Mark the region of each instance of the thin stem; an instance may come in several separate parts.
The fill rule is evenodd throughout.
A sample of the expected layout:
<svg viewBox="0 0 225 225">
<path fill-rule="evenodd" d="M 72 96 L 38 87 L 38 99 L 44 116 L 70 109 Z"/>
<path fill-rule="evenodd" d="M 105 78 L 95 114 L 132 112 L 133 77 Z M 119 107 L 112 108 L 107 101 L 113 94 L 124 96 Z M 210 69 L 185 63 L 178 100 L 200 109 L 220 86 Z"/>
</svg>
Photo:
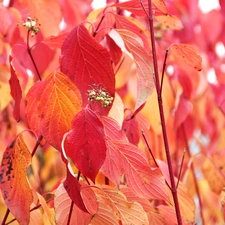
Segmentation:
<svg viewBox="0 0 225 225">
<path fill-rule="evenodd" d="M 74 203 L 72 200 L 71 203 L 70 210 L 67 222 L 67 225 L 69 225 L 71 220 L 72 214 Z"/>
<path fill-rule="evenodd" d="M 2 225 L 5 225 L 5 223 L 7 219 L 10 212 L 9 208 L 7 208 L 4 218 L 2 222 Z"/>
<path fill-rule="evenodd" d="M 40 81 L 41 79 L 42 81 L 42 79 L 39 72 L 33 57 L 31 52 L 31 48 L 30 48 L 29 44 L 30 30 L 28 30 L 27 35 L 27 49 L 28 55 L 29 55 L 34 66 L 38 77 Z"/>
<path fill-rule="evenodd" d="M 181 163 L 180 170 L 178 175 L 178 179 L 176 187 L 176 190 L 178 188 L 181 175 L 183 165 L 185 154 L 185 150 L 184 150 Z"/>
<path fill-rule="evenodd" d="M 162 96 L 162 90 L 163 86 L 164 76 L 166 65 L 167 58 L 168 54 L 168 49 L 166 49 L 166 52 L 163 65 L 162 74 L 160 86 L 160 96 Z"/>
<path fill-rule="evenodd" d="M 97 34 L 98 30 L 100 26 L 103 21 L 104 17 L 105 19 L 105 14 L 104 14 L 101 19 L 99 23 L 94 32 L 93 36 L 94 38 Z"/>
<path fill-rule="evenodd" d="M 156 166 L 159 167 L 157 162 L 154 156 L 150 147 L 146 138 L 143 129 L 142 131 L 142 135 L 144 139 L 146 145 L 149 151 Z"/>
<path fill-rule="evenodd" d="M 170 173 L 171 190 L 174 202 L 176 214 L 178 225 L 182 225 L 182 221 L 181 217 L 180 208 L 178 200 L 177 190 L 176 187 L 175 182 L 172 165 L 172 161 L 170 153 L 166 128 L 165 121 L 163 104 L 161 94 L 160 96 L 161 87 L 159 79 L 159 75 L 158 68 L 156 50 L 154 34 L 153 19 L 152 5 L 152 1 L 148 0 L 149 13 L 148 20 L 149 20 L 150 32 L 151 41 L 152 49 L 153 61 L 155 77 L 155 82 L 158 99 L 158 104 L 162 129 L 164 144 L 168 165 L 169 175 Z"/>
<path fill-rule="evenodd" d="M 194 181 L 194 184 L 198 198 L 199 204 L 200 213 L 202 220 L 202 225 L 206 224 L 205 223 L 203 213 L 203 206 L 202 202 L 199 188 L 197 179 L 194 171 L 195 171 L 194 165 L 195 164 L 191 163 L 191 169 Z M 181 127 L 183 134 L 185 142 L 187 153 L 189 158 L 191 157 L 190 150 L 188 142 L 188 140 L 184 124 L 182 124 Z"/>
<path fill-rule="evenodd" d="M 40 144 L 40 143 L 43 138 L 43 136 L 41 136 L 37 139 L 39 140 L 37 141 L 35 146 L 32 152 L 31 156 L 33 157 L 37 149 Z"/>
<path fill-rule="evenodd" d="M 196 189 L 196 193 L 198 197 L 200 213 L 202 220 L 202 225 L 204 225 L 205 224 L 203 214 L 203 204 L 202 204 L 200 192 L 197 179 L 194 171 L 195 171 L 194 165 L 195 164 L 191 163 L 191 171 L 193 176 L 195 189 Z M 184 124 L 181 124 L 181 127 L 185 143 L 185 146 L 187 153 L 189 159 L 191 156 L 190 150 L 188 142 L 188 140 Z M 175 91 L 172 84 L 171 80 L 169 78 L 169 83 L 174 99 L 176 96 Z"/>
</svg>

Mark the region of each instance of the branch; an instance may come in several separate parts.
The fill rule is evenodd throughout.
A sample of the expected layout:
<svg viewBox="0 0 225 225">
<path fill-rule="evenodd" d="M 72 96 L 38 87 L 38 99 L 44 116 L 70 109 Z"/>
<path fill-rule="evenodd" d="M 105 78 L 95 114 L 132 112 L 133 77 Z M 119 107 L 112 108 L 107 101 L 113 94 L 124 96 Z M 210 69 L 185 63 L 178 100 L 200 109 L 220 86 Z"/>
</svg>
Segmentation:
<svg viewBox="0 0 225 225">
<path fill-rule="evenodd" d="M 175 182 L 172 165 L 172 161 L 170 153 L 166 128 L 165 121 L 163 104 L 161 94 L 161 87 L 159 77 L 158 67 L 157 60 L 156 50 L 154 34 L 153 19 L 152 2 L 153 1 L 149 0 L 148 1 L 149 12 L 148 17 L 150 29 L 150 33 L 152 49 L 153 61 L 154 66 L 155 82 L 158 99 L 158 104 L 162 129 L 163 136 L 165 149 L 167 161 L 168 163 L 168 168 L 170 176 L 171 188 L 171 190 L 174 202 L 178 225 L 182 225 L 182 222 L 180 210 L 178 199 L 177 191 L 176 187 Z M 141 3 L 143 7 L 142 0 L 141 2 Z"/>
</svg>

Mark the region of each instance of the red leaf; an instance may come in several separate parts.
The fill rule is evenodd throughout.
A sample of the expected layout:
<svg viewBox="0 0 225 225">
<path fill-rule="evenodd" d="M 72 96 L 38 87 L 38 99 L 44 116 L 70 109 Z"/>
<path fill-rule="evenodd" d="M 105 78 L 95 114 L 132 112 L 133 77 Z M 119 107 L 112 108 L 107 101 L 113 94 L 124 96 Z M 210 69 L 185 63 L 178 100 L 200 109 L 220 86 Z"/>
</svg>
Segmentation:
<svg viewBox="0 0 225 225">
<path fill-rule="evenodd" d="M 148 162 L 147 158 L 141 150 L 135 146 L 129 143 L 123 135 L 121 139 L 121 131 L 118 130 L 118 126 L 115 122 L 109 123 L 114 120 L 110 118 L 110 121 L 106 121 L 104 118 L 104 122 L 105 132 L 108 140 L 107 143 L 107 156 L 105 161 L 101 169 L 105 176 L 107 176 L 110 180 L 118 185 L 122 174 L 125 174 L 128 185 L 133 189 L 137 196 L 148 198 L 159 199 L 167 200 L 167 193 L 165 183 L 163 178 L 159 169 L 151 169 Z"/>
<path fill-rule="evenodd" d="M 195 69 L 199 71 L 201 71 L 202 67 L 202 59 L 197 53 L 196 48 L 190 45 L 184 44 L 173 44 L 170 48 L 171 52 L 176 59 L 183 61 Z"/>
<path fill-rule="evenodd" d="M 22 96 L 22 92 L 19 81 L 16 75 L 16 73 L 13 67 L 12 68 L 12 63 L 11 63 L 13 59 L 12 60 L 12 56 L 11 55 L 9 59 L 10 61 L 10 66 L 11 76 L 9 82 L 11 91 L 10 93 L 13 98 L 15 102 L 14 108 L 13 111 L 13 115 L 16 121 L 19 121 L 20 119 L 20 103 Z"/>
<path fill-rule="evenodd" d="M 182 95 L 181 95 L 179 99 L 179 102 L 175 112 L 174 119 L 174 126 L 176 129 L 185 121 L 187 117 L 191 112 L 193 107 L 191 103 Z"/>
<path fill-rule="evenodd" d="M 109 51 L 113 60 L 114 64 L 116 65 L 120 62 L 122 55 L 122 53 L 121 48 L 119 48 L 115 41 L 108 35 L 106 37 L 106 41 L 109 48 Z"/>
<path fill-rule="evenodd" d="M 17 220 L 21 225 L 28 225 L 30 218 L 30 206 L 32 202 L 32 192 L 29 185 L 27 181 L 26 173 L 27 169 L 31 162 L 31 155 L 26 145 L 21 137 L 17 137 L 17 139 L 9 146 L 8 146 L 3 155 L 3 160 L 0 169 L 0 185 L 5 203 Z"/>
<path fill-rule="evenodd" d="M 119 33 L 124 41 L 127 48 L 129 52 L 133 55 L 137 68 L 137 98 L 135 107 L 135 111 L 139 109 L 146 101 L 153 91 L 154 89 L 154 81 L 152 63 L 152 57 L 149 56 L 146 52 L 144 48 L 142 40 L 134 33 L 130 31 L 122 29 L 115 30 Z"/>
<path fill-rule="evenodd" d="M 67 139 L 67 146 L 66 153 L 72 160 L 76 166 L 81 172 L 83 174 L 89 178 L 94 182 L 96 176 L 105 159 L 106 155 L 106 146 L 105 142 L 104 129 L 102 124 L 97 115 L 91 109 L 85 108 L 77 114 L 74 118 L 72 122 L 72 131 L 68 134 Z"/>
<path fill-rule="evenodd" d="M 90 90 L 93 85 L 99 85 L 105 89 L 110 95 L 110 96 L 114 97 L 115 89 L 115 78 L 113 70 L 111 63 L 111 58 L 109 52 L 95 40 L 95 38 L 91 36 L 82 23 L 73 29 L 69 34 L 65 40 L 62 47 L 62 55 L 60 63 L 61 69 L 62 72 L 69 76 L 72 81 L 74 81 L 77 86 L 82 94 L 83 102 L 84 105 L 88 104 L 87 90 Z M 99 110 L 101 110 L 101 106 Z M 110 108 L 106 108 L 109 110 Z M 106 109 L 103 110 L 106 111 Z"/>
</svg>

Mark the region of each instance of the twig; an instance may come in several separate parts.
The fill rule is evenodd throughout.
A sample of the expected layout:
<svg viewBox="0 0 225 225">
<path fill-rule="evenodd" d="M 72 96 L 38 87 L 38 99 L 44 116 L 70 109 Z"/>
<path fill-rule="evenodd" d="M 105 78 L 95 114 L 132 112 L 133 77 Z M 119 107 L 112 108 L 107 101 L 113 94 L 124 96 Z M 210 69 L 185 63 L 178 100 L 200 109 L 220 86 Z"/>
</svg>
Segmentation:
<svg viewBox="0 0 225 225">
<path fill-rule="evenodd" d="M 185 149 L 183 153 L 183 154 L 180 168 L 178 176 L 178 182 L 177 180 L 176 190 L 178 188 L 181 175 L 183 165 L 185 154 Z"/>
<path fill-rule="evenodd" d="M 41 207 L 43 205 L 40 204 L 36 206 L 29 211 L 31 212 Z M 8 225 L 17 220 L 16 219 L 15 217 L 14 219 L 13 219 L 10 221 L 4 224 L 4 225 Z M 51 199 L 46 200 L 46 203 L 52 200 L 53 200 L 53 198 L 49 198 Z M 2 225 L 3 225 L 3 224 L 2 223 Z"/>
<path fill-rule="evenodd" d="M 152 49 L 153 61 L 155 77 L 155 82 L 158 99 L 158 104 L 162 129 L 163 136 L 165 149 L 168 165 L 169 175 L 170 173 L 171 190 L 174 202 L 176 214 L 178 225 L 182 225 L 182 221 L 181 217 L 180 208 L 178 200 L 177 190 L 176 187 L 175 182 L 172 165 L 172 160 L 170 155 L 170 151 L 169 147 L 167 134 L 165 122 L 164 111 L 163 105 L 162 98 L 160 94 L 161 90 L 161 85 L 160 85 L 158 69 L 157 60 L 156 50 L 154 34 L 153 19 L 152 5 L 152 1 L 148 0 L 149 13 L 148 16 L 149 23 L 150 29 L 150 33 Z M 141 2 L 142 6 L 143 6 L 142 0 Z"/>
<path fill-rule="evenodd" d="M 10 212 L 9 208 L 7 208 L 4 218 L 2 222 L 2 225 L 5 225 L 5 223 L 7 219 Z"/>
<path fill-rule="evenodd" d="M 71 220 L 72 214 L 74 203 L 72 200 L 71 203 L 70 210 L 67 222 L 67 225 L 69 225 Z"/>
<path fill-rule="evenodd" d="M 38 77 L 40 81 L 41 79 L 42 81 L 42 79 L 39 72 L 33 57 L 31 52 L 31 48 L 30 48 L 29 44 L 30 30 L 28 30 L 27 35 L 27 49 L 28 55 L 29 55 L 34 66 Z"/>
<path fill-rule="evenodd" d="M 168 53 L 168 49 L 166 49 L 166 52 L 163 65 L 162 74 L 160 86 L 160 96 L 162 96 L 162 90 L 164 78 L 165 68 L 166 68 L 166 64 Z"/>
</svg>

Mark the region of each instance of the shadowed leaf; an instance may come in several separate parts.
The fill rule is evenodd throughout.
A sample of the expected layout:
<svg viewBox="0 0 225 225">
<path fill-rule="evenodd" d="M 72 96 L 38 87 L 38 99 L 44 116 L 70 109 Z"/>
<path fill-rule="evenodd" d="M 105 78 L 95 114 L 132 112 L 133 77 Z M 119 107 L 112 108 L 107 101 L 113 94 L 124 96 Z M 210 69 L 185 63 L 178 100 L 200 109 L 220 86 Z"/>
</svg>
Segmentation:
<svg viewBox="0 0 225 225">
<path fill-rule="evenodd" d="M 26 173 L 27 169 L 31 162 L 31 155 L 22 137 L 20 136 L 9 146 L 8 146 L 3 155 L 2 163 L 0 169 L 0 186 L 3 196 L 5 203 L 17 220 L 21 225 L 28 225 L 30 218 L 30 206 L 32 202 L 32 192 L 29 185 L 27 181 Z"/>
</svg>

